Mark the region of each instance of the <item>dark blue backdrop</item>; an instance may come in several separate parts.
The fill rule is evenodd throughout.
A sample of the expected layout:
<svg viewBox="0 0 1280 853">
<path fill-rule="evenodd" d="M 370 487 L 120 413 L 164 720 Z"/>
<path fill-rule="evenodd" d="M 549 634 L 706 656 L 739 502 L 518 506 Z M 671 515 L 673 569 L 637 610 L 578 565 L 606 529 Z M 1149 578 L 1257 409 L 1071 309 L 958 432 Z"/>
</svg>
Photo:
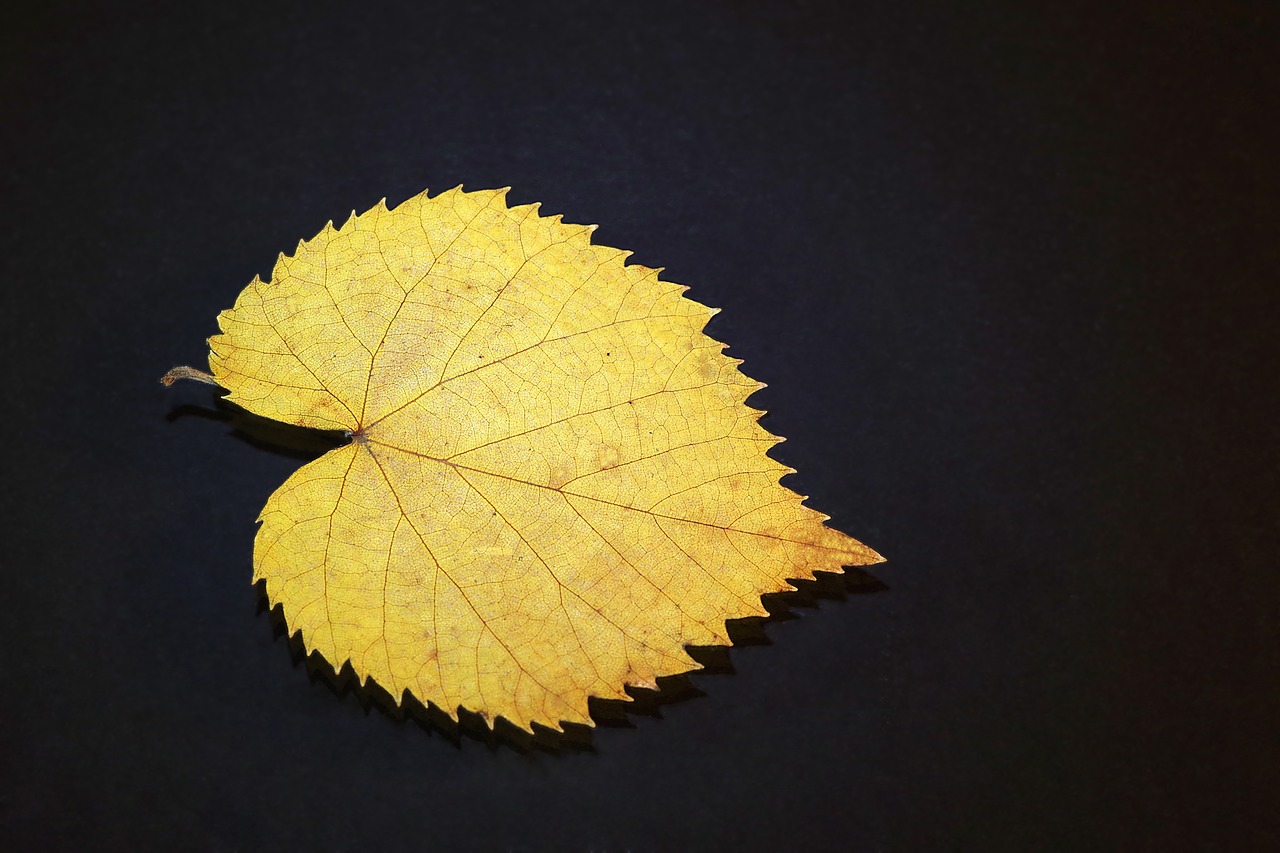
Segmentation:
<svg viewBox="0 0 1280 853">
<path fill-rule="evenodd" d="M 1026 3 L 664 2 L 550 3 L 50 4 L 5 22 L 0 60 L 0 342 L 6 434 L 0 755 L 0 834 L 16 849 L 367 849 L 1274 849 L 1280 700 L 1276 495 L 1277 19 L 1271 4 L 1171 2 L 1034 10 Z M 767 628 L 772 643 L 732 651 L 733 673 L 692 677 L 697 693 L 559 751 L 394 719 L 299 665 L 249 585 L 254 520 L 261 505 L 314 445 L 227 419 L 208 388 L 155 383 L 172 364 L 201 363 L 216 314 L 284 250 L 355 208 L 457 185 L 500 187 L 597 232 L 724 312 L 709 327 L 767 388 L 752 400 L 786 442 L 774 454 L 800 471 L 787 484 L 891 560 L 876 571 L 887 592 L 826 595 Z"/>
</svg>

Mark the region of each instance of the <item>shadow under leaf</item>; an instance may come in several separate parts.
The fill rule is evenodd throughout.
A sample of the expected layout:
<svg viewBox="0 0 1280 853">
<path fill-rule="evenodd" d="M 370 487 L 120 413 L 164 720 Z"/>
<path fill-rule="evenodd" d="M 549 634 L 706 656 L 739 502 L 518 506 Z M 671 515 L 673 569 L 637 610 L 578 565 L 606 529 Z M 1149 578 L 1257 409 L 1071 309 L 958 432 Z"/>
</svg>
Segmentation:
<svg viewBox="0 0 1280 853">
<path fill-rule="evenodd" d="M 464 738 L 481 743 L 493 752 L 504 746 L 522 754 L 543 753 L 596 752 L 593 726 L 565 723 L 561 731 L 534 723 L 531 733 L 500 717 L 491 722 L 483 715 L 460 708 L 456 720 L 431 702 L 424 704 L 406 691 L 400 702 L 373 679 L 362 685 L 348 662 L 338 670 L 318 653 L 308 653 L 298 632 L 289 632 L 281 606 L 271 607 L 263 582 L 257 584 L 259 614 L 268 613 L 274 636 L 285 641 L 295 666 L 304 666 L 311 682 L 323 684 L 342 701 L 351 696 L 367 714 L 373 710 L 400 724 L 412 723 L 460 748 Z M 849 596 L 885 591 L 890 587 L 861 568 L 851 567 L 840 573 L 817 572 L 813 580 L 789 580 L 794 590 L 763 595 L 762 602 L 769 616 L 727 620 L 726 626 L 732 646 L 688 646 L 687 651 L 700 668 L 688 673 L 657 678 L 657 690 L 627 685 L 625 689 L 630 701 L 591 697 L 587 705 L 594 723 L 601 728 L 635 728 L 634 717 L 662 718 L 661 707 L 707 695 L 690 676 L 733 674 L 732 650 L 743 647 L 772 644 L 765 630 L 769 624 L 798 618 L 792 609 L 816 607 L 822 599 L 844 600 Z M 190 416 L 230 425 L 233 437 L 265 451 L 308 462 L 349 441 L 347 433 L 299 427 L 263 418 L 215 395 L 212 407 L 186 404 L 173 408 L 165 418 L 171 423 Z"/>
<path fill-rule="evenodd" d="M 372 678 L 362 685 L 348 662 L 335 672 L 332 664 L 316 652 L 307 652 L 299 632 L 289 632 L 281 605 L 271 608 L 263 581 L 256 584 L 259 612 L 268 613 L 275 638 L 285 641 L 295 666 L 304 666 L 312 683 L 321 683 L 341 700 L 351 695 L 366 713 L 375 710 L 399 724 L 413 723 L 461 748 L 463 738 L 485 745 L 491 752 L 505 746 L 520 754 L 543 753 L 595 752 L 594 727 L 564 722 L 562 731 L 534 723 L 530 733 L 501 717 L 491 721 L 484 715 L 459 707 L 456 720 L 433 703 L 423 703 L 407 691 L 399 702 Z M 731 651 L 741 647 L 772 644 L 765 630 L 770 623 L 799 618 L 791 609 L 817 607 L 822 599 L 844 600 L 849 596 L 888 591 L 888 585 L 856 566 L 841 573 L 817 573 L 815 580 L 791 580 L 795 590 L 761 596 L 769 616 L 727 620 L 726 625 L 733 646 L 687 646 L 687 652 L 701 668 L 687 673 L 657 678 L 657 690 L 628 685 L 624 688 L 631 701 L 590 697 L 587 705 L 593 721 L 599 728 L 635 728 L 634 717 L 662 718 L 661 707 L 708 695 L 694 683 L 692 676 L 734 674 Z"/>
<path fill-rule="evenodd" d="M 173 423 L 184 418 L 193 417 L 229 425 L 233 437 L 256 448 L 297 460 L 312 461 L 333 449 L 349 442 L 348 434 L 339 430 L 325 431 L 283 423 L 254 414 L 219 396 L 215 396 L 212 407 L 190 404 L 177 405 L 165 416 L 168 422 Z"/>
</svg>

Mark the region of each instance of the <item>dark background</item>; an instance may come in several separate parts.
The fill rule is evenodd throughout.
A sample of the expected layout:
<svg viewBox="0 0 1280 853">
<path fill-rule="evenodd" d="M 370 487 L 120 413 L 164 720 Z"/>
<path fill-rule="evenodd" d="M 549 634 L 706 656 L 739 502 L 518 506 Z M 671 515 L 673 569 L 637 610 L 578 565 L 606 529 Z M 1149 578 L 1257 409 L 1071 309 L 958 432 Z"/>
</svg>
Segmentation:
<svg viewBox="0 0 1280 853">
<path fill-rule="evenodd" d="M 6 18 L 0 49 L 0 267 L 5 428 L 0 835 L 18 849 L 368 849 L 1276 849 L 1280 844 L 1280 608 L 1277 527 L 1277 135 L 1280 35 L 1274 4 L 1219 1 L 1136 4 L 655 2 L 635 6 L 557 1 L 525 4 L 49 4 Z M 732 673 L 694 676 L 664 703 L 560 748 L 393 716 L 300 663 L 249 583 L 254 517 L 315 444 L 232 417 L 208 387 L 155 382 L 173 364 L 202 364 L 218 310 L 327 219 L 462 183 L 473 189 L 512 185 L 512 198 L 583 223 L 723 311 L 708 329 L 770 387 L 752 399 L 787 442 L 774 455 L 800 470 L 787 484 L 891 560 L 874 572 L 890 589 L 860 596 L 835 584 L 766 629 L 772 643 L 733 650 Z"/>
</svg>

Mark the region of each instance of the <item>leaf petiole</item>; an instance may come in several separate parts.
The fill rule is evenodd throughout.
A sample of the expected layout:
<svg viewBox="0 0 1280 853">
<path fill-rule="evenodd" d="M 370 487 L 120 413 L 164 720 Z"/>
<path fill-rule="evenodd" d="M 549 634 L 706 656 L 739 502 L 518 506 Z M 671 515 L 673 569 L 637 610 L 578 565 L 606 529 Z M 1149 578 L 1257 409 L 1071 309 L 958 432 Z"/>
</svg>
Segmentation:
<svg viewBox="0 0 1280 853">
<path fill-rule="evenodd" d="M 170 386 L 179 379 L 189 379 L 220 387 L 212 375 L 208 373 L 189 366 L 180 366 L 172 368 L 159 381 L 166 386 Z"/>
</svg>

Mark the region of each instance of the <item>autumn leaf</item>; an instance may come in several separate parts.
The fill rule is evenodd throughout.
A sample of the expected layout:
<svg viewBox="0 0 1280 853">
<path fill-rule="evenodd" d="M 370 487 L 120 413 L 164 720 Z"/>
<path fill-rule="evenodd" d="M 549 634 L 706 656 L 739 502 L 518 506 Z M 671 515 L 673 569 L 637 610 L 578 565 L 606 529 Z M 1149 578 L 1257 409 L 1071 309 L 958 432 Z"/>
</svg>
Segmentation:
<svg viewBox="0 0 1280 853">
<path fill-rule="evenodd" d="M 624 685 L 655 687 L 657 677 L 698 669 L 685 647 L 729 643 L 725 620 L 765 614 L 760 595 L 791 589 L 788 581 L 882 560 L 873 550 L 823 524 L 827 520 L 777 481 L 792 470 L 765 455 L 776 442 L 744 401 L 758 388 L 702 329 L 716 311 L 682 296 L 686 288 L 660 279 L 658 270 L 624 263 L 630 253 L 591 244 L 592 227 L 569 225 L 531 205 L 506 206 L 506 190 L 463 192 L 459 187 L 431 199 L 424 193 L 392 209 L 380 204 L 336 229 L 331 224 L 276 264 L 270 283 L 256 278 L 218 319 L 222 333 L 210 338 L 212 377 L 186 367 L 169 376 L 204 377 L 228 390 L 230 400 L 252 412 L 288 423 L 349 433 L 351 441 L 301 468 L 266 502 L 255 544 L 254 575 L 308 648 L 401 696 L 405 691 L 454 715 L 459 707 L 520 725 L 590 724 L 588 696 L 627 700 Z"/>
</svg>

